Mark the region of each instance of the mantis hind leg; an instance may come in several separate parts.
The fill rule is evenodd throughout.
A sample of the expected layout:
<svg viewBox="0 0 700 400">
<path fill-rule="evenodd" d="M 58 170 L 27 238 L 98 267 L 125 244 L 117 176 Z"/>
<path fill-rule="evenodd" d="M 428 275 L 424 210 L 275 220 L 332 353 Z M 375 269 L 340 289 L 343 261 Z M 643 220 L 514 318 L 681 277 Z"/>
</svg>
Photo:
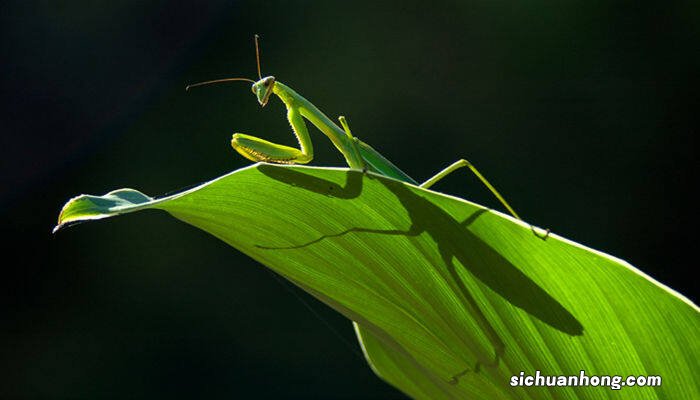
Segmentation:
<svg viewBox="0 0 700 400">
<path fill-rule="evenodd" d="M 444 178 L 445 177 L 456 170 L 467 166 L 474 174 L 489 190 L 501 203 L 509 212 L 515 218 L 522 221 L 522 219 L 514 210 L 505 199 L 485 177 L 468 161 L 464 159 L 460 159 L 441 171 L 437 174 L 419 186 L 427 189 Z M 547 239 L 550 233 L 550 229 L 545 229 L 543 233 L 539 232 L 533 225 L 530 225 L 534 235 L 543 240 Z"/>
<path fill-rule="evenodd" d="M 296 163 L 305 164 L 309 162 L 313 159 L 313 148 L 306 125 L 300 113 L 294 108 L 289 107 L 287 116 L 293 131 L 299 142 L 300 149 L 274 143 L 257 137 L 239 133 L 234 134 L 231 141 L 232 147 L 240 154 L 251 161 L 258 162 L 266 162 L 286 164 L 294 164 Z"/>
<path fill-rule="evenodd" d="M 509 212 L 513 216 L 518 219 L 522 220 L 518 214 L 514 210 L 504 198 L 486 178 L 468 161 L 464 159 L 460 159 L 441 171 L 437 174 L 420 185 L 423 188 L 429 188 L 456 170 L 467 166 L 474 174 L 489 190 Z"/>
</svg>

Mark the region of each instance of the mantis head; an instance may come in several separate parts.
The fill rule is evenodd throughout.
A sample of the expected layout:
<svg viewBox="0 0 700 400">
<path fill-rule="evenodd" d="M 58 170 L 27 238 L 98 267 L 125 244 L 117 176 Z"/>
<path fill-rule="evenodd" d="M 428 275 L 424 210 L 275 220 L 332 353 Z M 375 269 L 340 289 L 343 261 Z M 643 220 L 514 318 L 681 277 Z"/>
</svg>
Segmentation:
<svg viewBox="0 0 700 400">
<path fill-rule="evenodd" d="M 253 83 L 252 88 L 252 92 L 255 94 L 260 105 L 263 107 L 268 103 L 270 97 L 273 92 L 273 88 L 275 83 L 275 76 L 268 76 Z"/>
</svg>

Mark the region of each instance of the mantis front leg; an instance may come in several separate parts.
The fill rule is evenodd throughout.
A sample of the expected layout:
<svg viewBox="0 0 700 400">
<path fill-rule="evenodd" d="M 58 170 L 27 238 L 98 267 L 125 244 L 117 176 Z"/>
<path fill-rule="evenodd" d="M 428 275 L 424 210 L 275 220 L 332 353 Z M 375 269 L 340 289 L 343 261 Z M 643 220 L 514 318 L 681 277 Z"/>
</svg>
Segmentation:
<svg viewBox="0 0 700 400">
<path fill-rule="evenodd" d="M 305 164 L 309 162 L 313 159 L 313 147 L 308 130 L 301 114 L 297 108 L 289 106 L 287 116 L 293 131 L 298 141 L 300 149 L 274 143 L 260 138 L 240 133 L 235 133 L 232 138 L 231 143 L 232 147 L 239 153 L 246 158 L 255 162 L 266 162 L 286 164 L 294 164 L 296 163 Z"/>
</svg>

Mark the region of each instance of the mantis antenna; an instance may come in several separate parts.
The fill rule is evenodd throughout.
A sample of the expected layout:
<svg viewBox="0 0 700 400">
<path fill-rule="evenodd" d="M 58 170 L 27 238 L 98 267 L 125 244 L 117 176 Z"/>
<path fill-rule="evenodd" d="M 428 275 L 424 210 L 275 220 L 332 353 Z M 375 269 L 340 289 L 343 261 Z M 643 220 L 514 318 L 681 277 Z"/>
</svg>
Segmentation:
<svg viewBox="0 0 700 400">
<path fill-rule="evenodd" d="M 190 88 L 194 87 L 218 83 L 233 81 L 244 81 L 248 82 L 255 83 L 255 81 L 247 78 L 227 78 L 221 79 L 208 81 L 187 85 L 185 89 L 187 92 Z M 260 54 L 259 43 L 259 35 L 255 34 L 254 37 L 256 56 L 257 70 L 259 78 L 262 79 L 261 72 Z"/>
<path fill-rule="evenodd" d="M 255 33 L 254 38 L 256 53 L 257 70 L 259 78 L 260 79 L 262 79 L 261 72 L 260 54 L 259 45 L 259 35 Z"/>
<path fill-rule="evenodd" d="M 226 79 L 221 79 L 202 82 L 197 83 L 189 85 L 186 86 L 186 91 L 193 87 L 201 86 L 205 85 L 218 83 L 232 81 L 244 81 L 248 82 L 255 83 L 255 81 L 247 78 L 224 78 Z"/>
</svg>

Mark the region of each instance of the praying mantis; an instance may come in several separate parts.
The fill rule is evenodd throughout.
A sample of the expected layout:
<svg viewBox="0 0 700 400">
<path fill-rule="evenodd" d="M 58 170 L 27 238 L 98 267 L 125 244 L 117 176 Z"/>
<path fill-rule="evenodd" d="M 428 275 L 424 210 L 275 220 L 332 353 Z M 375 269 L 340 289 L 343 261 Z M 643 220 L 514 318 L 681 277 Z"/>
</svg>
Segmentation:
<svg viewBox="0 0 700 400">
<path fill-rule="evenodd" d="M 305 119 L 325 134 L 344 157 L 350 168 L 373 172 L 427 189 L 456 170 L 465 167 L 469 168 L 474 174 L 511 214 L 515 219 L 522 220 L 519 216 L 492 184 L 466 159 L 458 160 L 421 184 L 409 176 L 373 148 L 353 135 L 344 116 L 338 118 L 342 129 L 313 104 L 289 87 L 280 82 L 273 76 L 262 77 L 261 70 L 259 36 L 254 36 L 258 77 L 257 81 L 246 78 L 229 78 L 207 81 L 188 85 L 185 89 L 211 84 L 234 81 L 252 82 L 252 92 L 256 95 L 258 103 L 263 107 L 268 103 L 273 93 L 283 102 L 287 110 L 287 118 L 298 141 L 299 148 L 277 144 L 257 137 L 239 133 L 234 134 L 231 141 L 232 147 L 240 154 L 251 161 L 284 164 L 306 164 L 313 160 L 313 145 L 306 124 Z"/>
<path fill-rule="evenodd" d="M 456 170 L 465 167 L 469 168 L 474 174 L 516 219 L 521 220 L 519 216 L 492 184 L 467 160 L 461 159 L 453 163 L 429 179 L 420 184 L 369 145 L 353 135 L 345 117 L 339 116 L 340 126 L 336 125 L 331 119 L 308 100 L 286 85 L 276 80 L 274 76 L 262 76 L 260 58 L 259 35 L 254 35 L 255 43 L 258 80 L 237 77 L 213 80 L 189 85 L 185 89 L 211 84 L 234 81 L 252 82 L 251 90 L 256 96 L 258 102 L 263 108 L 274 94 L 283 102 L 287 110 L 287 118 L 298 141 L 299 148 L 276 144 L 261 138 L 241 133 L 234 133 L 230 144 L 242 156 L 252 161 L 282 164 L 306 164 L 313 160 L 313 146 L 305 120 L 308 121 L 328 137 L 345 159 L 350 168 L 368 171 L 427 189 Z M 483 363 L 488 366 L 495 366 L 504 349 L 503 343 L 486 318 L 476 306 L 476 317 L 491 340 L 495 351 L 495 361 Z M 449 380 L 449 384 L 456 384 L 459 378 L 472 369 L 467 369 L 456 374 Z M 549 229 L 543 237 L 538 235 L 532 227 L 536 236 L 546 239 Z M 473 370 L 479 370 L 480 361 Z"/>
</svg>

